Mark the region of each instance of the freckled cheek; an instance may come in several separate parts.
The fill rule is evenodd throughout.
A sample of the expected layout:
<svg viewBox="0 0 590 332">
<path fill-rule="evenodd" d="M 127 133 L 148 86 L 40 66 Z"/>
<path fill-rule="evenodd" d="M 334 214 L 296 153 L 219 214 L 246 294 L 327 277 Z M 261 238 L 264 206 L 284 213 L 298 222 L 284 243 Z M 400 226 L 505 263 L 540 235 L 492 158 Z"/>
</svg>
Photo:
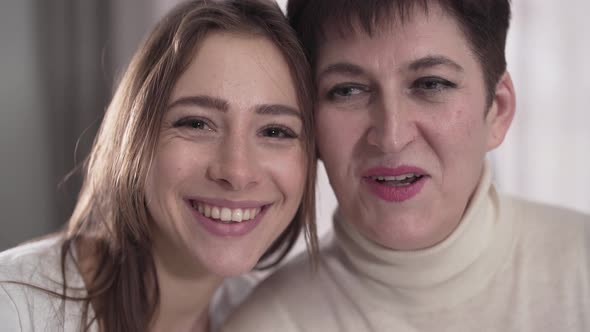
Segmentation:
<svg viewBox="0 0 590 332">
<path fill-rule="evenodd" d="M 484 125 L 485 124 L 483 116 L 483 113 L 478 113 L 477 116 L 466 117 L 460 122 L 456 126 L 457 137 L 456 140 L 461 141 L 465 147 L 472 149 L 481 149 L 485 145 L 486 141 L 485 139 L 486 135 L 486 129 Z"/>
<path fill-rule="evenodd" d="M 276 185 L 283 195 L 288 199 L 298 198 L 302 193 L 305 185 L 306 173 L 306 164 L 304 150 L 298 147 L 290 149 L 290 151 L 278 151 L 268 152 L 264 154 L 264 160 L 260 160 L 263 172 L 263 176 L 268 176 L 271 181 Z"/>
<path fill-rule="evenodd" d="M 453 107 L 453 109 L 448 112 L 441 112 L 441 118 L 434 118 L 426 125 L 431 129 L 425 130 L 435 137 L 433 141 L 446 142 L 446 144 L 457 144 L 457 146 L 465 146 L 472 141 L 474 137 L 480 129 L 481 125 L 478 121 L 482 122 L 483 114 L 478 118 L 477 110 L 464 107 Z"/>
<path fill-rule="evenodd" d="M 163 186 L 170 186 L 175 187 L 187 182 L 189 180 L 193 182 L 206 173 L 207 158 L 210 154 L 201 147 L 195 144 L 168 144 L 160 148 L 157 152 L 154 168 L 154 175 L 157 182 Z"/>
<path fill-rule="evenodd" d="M 470 173 L 474 165 L 478 163 L 484 153 L 482 136 L 484 138 L 483 117 L 483 113 L 474 107 L 471 109 L 466 108 L 456 110 L 452 115 L 429 124 L 429 129 L 422 131 L 427 135 L 429 144 L 439 159 L 445 178 L 445 182 L 457 184 L 457 181 L 464 181 Z M 457 179 L 453 182 L 451 179 Z"/>
</svg>

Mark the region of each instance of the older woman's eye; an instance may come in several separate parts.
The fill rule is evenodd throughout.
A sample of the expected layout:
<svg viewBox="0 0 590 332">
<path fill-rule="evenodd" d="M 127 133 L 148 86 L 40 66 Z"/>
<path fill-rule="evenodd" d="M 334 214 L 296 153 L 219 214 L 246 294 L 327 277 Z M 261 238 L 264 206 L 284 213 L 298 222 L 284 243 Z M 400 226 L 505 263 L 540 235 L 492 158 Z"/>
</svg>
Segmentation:
<svg viewBox="0 0 590 332">
<path fill-rule="evenodd" d="M 334 87 L 328 91 L 327 96 L 329 100 L 349 99 L 367 92 L 369 92 L 369 88 L 366 86 L 358 84 L 341 84 Z"/>
<path fill-rule="evenodd" d="M 263 128 L 260 133 L 262 137 L 266 137 L 284 139 L 293 139 L 298 137 L 296 133 L 290 129 L 286 127 L 277 125 L 272 125 L 274 126 L 270 126 Z"/>
<path fill-rule="evenodd" d="M 174 123 L 174 127 L 179 128 L 177 127 L 182 127 L 200 130 L 212 130 L 212 128 L 206 120 L 198 118 L 182 118 Z"/>
<path fill-rule="evenodd" d="M 411 89 L 426 92 L 428 93 L 441 91 L 445 90 L 449 88 L 456 88 L 457 84 L 445 79 L 438 77 L 423 77 L 413 82 Z"/>
</svg>

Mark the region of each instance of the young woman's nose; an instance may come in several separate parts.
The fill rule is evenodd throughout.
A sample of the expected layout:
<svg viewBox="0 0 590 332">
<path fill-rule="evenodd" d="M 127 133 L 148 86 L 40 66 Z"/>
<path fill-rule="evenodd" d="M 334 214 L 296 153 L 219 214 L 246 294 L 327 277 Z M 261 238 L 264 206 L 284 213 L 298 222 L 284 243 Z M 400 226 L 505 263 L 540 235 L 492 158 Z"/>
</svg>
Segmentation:
<svg viewBox="0 0 590 332">
<path fill-rule="evenodd" d="M 214 181 L 225 189 L 235 191 L 245 190 L 256 185 L 259 181 L 261 175 L 258 167 L 258 161 L 249 141 L 242 136 L 235 135 L 226 139 L 218 145 L 215 156 L 210 160 L 212 160 L 208 168 L 208 175 L 210 179 Z"/>
<path fill-rule="evenodd" d="M 375 104 L 375 106 L 371 111 L 371 120 L 369 129 L 367 135 L 367 139 L 369 144 L 376 147 L 381 151 L 385 153 L 396 153 L 400 152 L 416 138 L 417 131 L 412 112 L 409 106 L 398 98 L 390 96 L 386 98 L 382 98 L 380 102 Z"/>
</svg>

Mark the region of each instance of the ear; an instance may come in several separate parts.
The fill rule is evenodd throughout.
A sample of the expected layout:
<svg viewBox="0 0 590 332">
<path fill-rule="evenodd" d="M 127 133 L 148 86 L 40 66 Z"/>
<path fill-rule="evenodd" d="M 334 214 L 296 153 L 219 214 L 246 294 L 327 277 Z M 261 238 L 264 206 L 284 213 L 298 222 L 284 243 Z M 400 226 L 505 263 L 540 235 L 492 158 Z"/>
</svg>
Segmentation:
<svg viewBox="0 0 590 332">
<path fill-rule="evenodd" d="M 496 87 L 495 94 L 492 104 L 486 116 L 485 120 L 488 128 L 487 149 L 489 151 L 499 146 L 503 141 L 512 122 L 515 113 L 516 103 L 514 87 L 509 73 L 506 71 L 502 76 Z"/>
</svg>

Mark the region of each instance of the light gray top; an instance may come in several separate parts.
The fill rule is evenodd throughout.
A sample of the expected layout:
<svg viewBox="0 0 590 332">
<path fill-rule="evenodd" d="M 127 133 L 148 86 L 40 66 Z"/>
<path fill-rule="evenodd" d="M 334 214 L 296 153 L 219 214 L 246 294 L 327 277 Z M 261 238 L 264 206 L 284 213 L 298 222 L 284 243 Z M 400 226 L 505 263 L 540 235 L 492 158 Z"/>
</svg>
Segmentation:
<svg viewBox="0 0 590 332">
<path fill-rule="evenodd" d="M 60 298 L 34 288 L 3 281 L 13 281 L 22 282 L 61 294 L 62 282 L 60 264 L 61 238 L 56 236 L 21 245 L 0 253 L 0 332 L 9 332 L 80 331 L 82 307 L 81 302 L 69 301 L 63 302 Z M 264 275 L 253 272 L 243 276 L 227 278 L 213 296 L 210 307 L 211 331 L 216 331 L 221 325 L 227 316 L 236 306 L 240 304 Z M 86 289 L 80 273 L 72 257 L 67 257 L 66 266 L 66 271 L 68 286 L 79 288 L 78 290 L 70 290 L 67 294 L 80 297 L 86 295 Z M 90 332 L 98 331 L 97 323 L 93 323 L 90 328 Z M 88 316 L 91 320 L 94 315 L 91 307 Z"/>
<path fill-rule="evenodd" d="M 80 331 L 81 313 L 82 307 L 81 302 L 63 301 L 58 297 L 32 287 L 11 283 L 7 283 L 3 281 L 14 281 L 21 282 L 60 294 L 62 282 L 60 266 L 60 254 L 61 242 L 59 237 L 53 237 L 23 245 L 0 253 L 0 314 L 0 332 L 27 331 Z M 69 290 L 67 294 L 74 296 L 85 296 L 86 292 L 82 278 L 72 256 L 66 258 L 66 273 L 68 288 L 75 288 Z M 97 326 L 93 323 L 89 331 L 98 331 Z M 88 315 L 93 316 L 92 310 Z"/>
</svg>

